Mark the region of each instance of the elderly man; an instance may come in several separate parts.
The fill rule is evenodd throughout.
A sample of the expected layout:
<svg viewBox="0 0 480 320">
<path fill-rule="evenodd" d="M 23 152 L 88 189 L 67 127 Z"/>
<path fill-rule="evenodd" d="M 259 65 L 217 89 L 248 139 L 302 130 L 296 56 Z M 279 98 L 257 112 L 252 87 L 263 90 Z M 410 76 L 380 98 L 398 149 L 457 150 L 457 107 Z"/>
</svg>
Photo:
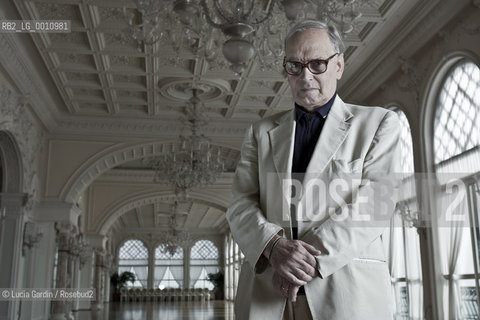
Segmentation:
<svg viewBox="0 0 480 320">
<path fill-rule="evenodd" d="M 384 179 L 398 170 L 399 123 L 395 113 L 382 108 L 358 106 L 344 103 L 337 94 L 337 82 L 342 76 L 344 68 L 343 44 L 336 28 L 317 21 L 308 20 L 295 25 L 286 37 L 284 65 L 295 103 L 294 108 L 262 120 L 252 125 L 247 131 L 233 185 L 233 201 L 226 214 L 233 236 L 247 259 L 241 269 L 235 307 L 237 319 L 369 319 L 392 319 L 392 304 L 389 273 L 380 236 L 386 226 L 395 206 L 394 200 L 388 200 L 394 187 L 389 188 Z M 382 197 L 374 197 L 378 192 L 384 192 Z M 384 223 L 377 224 L 379 215 Z M 323 193 L 311 190 L 328 190 Z M 339 184 L 338 177 L 345 177 Z"/>
</svg>

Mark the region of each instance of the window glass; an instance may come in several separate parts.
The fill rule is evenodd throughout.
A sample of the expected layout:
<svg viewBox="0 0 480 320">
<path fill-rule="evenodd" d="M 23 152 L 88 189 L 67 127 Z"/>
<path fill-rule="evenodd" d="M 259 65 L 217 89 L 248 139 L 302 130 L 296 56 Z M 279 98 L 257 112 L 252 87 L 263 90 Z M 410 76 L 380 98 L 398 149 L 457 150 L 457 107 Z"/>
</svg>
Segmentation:
<svg viewBox="0 0 480 320">
<path fill-rule="evenodd" d="M 162 289 L 167 288 L 182 288 L 184 279 L 184 256 L 182 247 L 173 248 L 169 248 L 163 244 L 160 244 L 155 250 L 155 258 L 154 281 L 154 288 L 158 288 Z"/>
<path fill-rule="evenodd" d="M 218 263 L 219 255 L 218 249 L 212 241 L 208 240 L 198 240 L 192 248 L 190 258 L 190 277 L 191 285 L 195 288 L 208 288 L 209 290 L 213 290 L 214 286 L 208 279 L 208 273 L 215 273 L 219 271 L 219 267 Z"/>
<path fill-rule="evenodd" d="M 434 123 L 434 140 L 435 164 L 451 158 L 480 144 L 480 114 L 479 110 L 480 106 L 480 70 L 474 63 L 462 61 L 456 65 L 446 78 L 439 94 L 437 108 Z"/>
<path fill-rule="evenodd" d="M 137 287 L 147 287 L 148 273 L 148 251 L 141 240 L 127 240 L 119 250 L 119 262 L 118 273 L 120 274 L 125 271 L 129 271 L 135 274 L 136 280 L 133 285 L 131 283 L 127 283 L 128 286 Z"/>
</svg>

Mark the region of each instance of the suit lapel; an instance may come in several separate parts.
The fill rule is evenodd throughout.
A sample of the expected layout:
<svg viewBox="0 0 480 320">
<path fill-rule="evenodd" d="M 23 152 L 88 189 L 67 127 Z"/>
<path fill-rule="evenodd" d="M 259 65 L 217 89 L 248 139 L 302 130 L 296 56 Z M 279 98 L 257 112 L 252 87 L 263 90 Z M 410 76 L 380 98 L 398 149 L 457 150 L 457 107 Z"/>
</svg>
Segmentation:
<svg viewBox="0 0 480 320">
<path fill-rule="evenodd" d="M 281 178 L 285 178 L 285 173 L 291 173 L 291 163 L 293 155 L 294 127 L 295 129 L 295 111 L 294 109 L 288 112 L 287 112 L 276 121 L 278 125 L 268 132 L 272 149 L 273 161 L 277 172 Z"/>
<path fill-rule="evenodd" d="M 327 117 L 319 138 L 316 145 L 314 152 L 307 168 L 306 173 L 319 173 L 323 171 L 331 160 L 345 139 L 350 128 L 350 123 L 347 121 L 353 116 L 346 107 L 343 101 L 337 96 L 333 105 Z"/>
</svg>

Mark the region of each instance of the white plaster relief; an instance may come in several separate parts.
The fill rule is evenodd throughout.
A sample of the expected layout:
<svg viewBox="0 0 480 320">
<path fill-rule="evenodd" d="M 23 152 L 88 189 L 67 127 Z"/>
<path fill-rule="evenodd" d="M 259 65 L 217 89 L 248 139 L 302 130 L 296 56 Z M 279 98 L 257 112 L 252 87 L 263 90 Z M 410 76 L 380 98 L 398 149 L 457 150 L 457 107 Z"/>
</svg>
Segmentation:
<svg viewBox="0 0 480 320">
<path fill-rule="evenodd" d="M 40 184 L 37 173 L 38 163 L 38 155 L 43 152 L 44 133 L 38 126 L 29 112 L 25 112 L 27 108 L 24 98 L 14 93 L 6 86 L 0 84 L 0 129 L 9 132 L 14 138 L 18 146 L 22 163 L 23 177 L 23 192 L 28 193 L 28 201 L 25 209 L 30 212 L 39 200 L 39 194 Z"/>
</svg>

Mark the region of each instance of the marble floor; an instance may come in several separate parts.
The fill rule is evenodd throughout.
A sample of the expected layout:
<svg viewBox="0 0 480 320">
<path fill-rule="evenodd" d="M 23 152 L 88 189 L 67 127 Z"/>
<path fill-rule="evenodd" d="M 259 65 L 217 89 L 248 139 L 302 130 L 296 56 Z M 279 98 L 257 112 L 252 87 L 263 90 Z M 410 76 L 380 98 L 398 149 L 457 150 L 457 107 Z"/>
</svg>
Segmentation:
<svg viewBox="0 0 480 320">
<path fill-rule="evenodd" d="M 74 316 L 76 320 L 171 320 L 178 319 L 211 320 L 234 320 L 233 306 L 233 302 L 227 301 L 210 301 L 206 302 L 196 301 L 179 301 L 177 302 L 113 302 L 107 305 L 105 309 L 99 312 L 87 311 L 74 312 Z"/>
</svg>

